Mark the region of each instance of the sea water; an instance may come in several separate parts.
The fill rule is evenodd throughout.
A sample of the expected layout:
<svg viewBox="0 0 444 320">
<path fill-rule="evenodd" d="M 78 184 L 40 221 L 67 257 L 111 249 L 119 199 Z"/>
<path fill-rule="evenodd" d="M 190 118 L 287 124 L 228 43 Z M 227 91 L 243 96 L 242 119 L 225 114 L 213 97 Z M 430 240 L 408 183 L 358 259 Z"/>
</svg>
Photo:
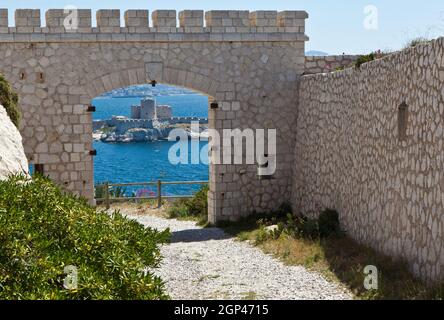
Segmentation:
<svg viewBox="0 0 444 320">
<path fill-rule="evenodd" d="M 204 155 L 199 164 L 172 164 L 168 158 L 169 150 L 177 142 L 162 141 L 131 143 L 105 143 L 96 141 L 93 148 L 97 150 L 97 155 L 94 159 L 94 174 L 95 184 L 106 182 L 118 183 L 141 182 L 153 182 L 159 179 L 163 181 L 208 181 L 208 171 L 207 142 L 200 142 L 201 155 Z M 208 98 L 202 95 L 191 94 L 189 95 L 159 96 L 155 97 L 158 104 L 166 104 L 172 106 L 173 116 L 185 116 L 208 117 Z M 93 119 L 107 119 L 115 115 L 121 115 L 129 117 L 131 105 L 139 104 L 142 97 L 121 98 L 101 97 L 93 100 L 93 105 L 97 107 Z M 162 194 L 167 195 L 189 195 L 198 190 L 200 186 L 174 185 L 164 186 Z M 126 193 L 139 193 L 145 196 L 154 195 L 156 191 L 156 186 L 142 187 L 126 188 Z M 188 156 L 191 160 L 191 146 Z"/>
</svg>

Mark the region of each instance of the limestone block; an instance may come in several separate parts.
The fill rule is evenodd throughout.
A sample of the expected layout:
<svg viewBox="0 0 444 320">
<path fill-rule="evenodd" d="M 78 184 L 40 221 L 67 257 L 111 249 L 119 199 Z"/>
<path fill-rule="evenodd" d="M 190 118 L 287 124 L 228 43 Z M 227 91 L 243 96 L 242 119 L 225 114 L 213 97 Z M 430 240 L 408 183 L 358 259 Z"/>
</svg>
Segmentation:
<svg viewBox="0 0 444 320">
<path fill-rule="evenodd" d="M 176 16 L 176 10 L 155 10 L 157 11 L 153 11 L 152 16 L 153 26 L 156 27 L 169 27 L 169 28 L 178 26 L 177 25 Z"/>
<path fill-rule="evenodd" d="M 120 10 L 116 9 L 111 9 L 113 10 L 98 10 L 96 14 L 97 25 L 99 28 L 103 27 L 107 28 L 112 27 L 120 27 Z"/>
<path fill-rule="evenodd" d="M 305 25 L 305 19 L 309 18 L 308 17 L 308 14 L 304 11 L 281 11 L 283 12 L 279 12 L 277 17 L 278 21 L 278 25 L 281 27 L 304 27 Z"/>
<path fill-rule="evenodd" d="M 7 28 L 8 26 L 8 9 L 0 9 L 0 28 L 5 27 Z"/>
<path fill-rule="evenodd" d="M 128 27 L 149 27 L 149 11 L 147 10 L 127 10 L 124 15 L 125 21 L 125 26 Z"/>
<path fill-rule="evenodd" d="M 60 28 L 64 28 L 70 30 L 77 30 L 80 28 L 91 28 L 92 24 L 91 19 L 91 9 L 51 9 L 46 11 L 45 15 L 46 21 L 46 26 L 50 29 Z"/>
<path fill-rule="evenodd" d="M 17 9 L 15 12 L 15 26 L 18 27 L 39 27 L 41 26 L 41 22 L 40 11 L 39 9 Z"/>
<path fill-rule="evenodd" d="M 250 13 L 250 25 L 253 27 L 276 27 L 277 25 L 277 11 L 256 11 Z"/>
<path fill-rule="evenodd" d="M 0 179 L 6 179 L 9 175 L 23 173 L 28 175 L 28 162 L 23 149 L 22 138 L 18 130 L 12 122 L 6 112 L 3 106 L 0 105 Z"/>
<path fill-rule="evenodd" d="M 209 27 L 250 27 L 250 20 L 249 11 L 240 11 L 224 10 L 226 11 L 218 10 L 214 10 L 212 11 L 207 11 L 205 14 L 206 26 Z"/>
<path fill-rule="evenodd" d="M 149 62 L 151 63 L 146 63 L 145 67 L 146 75 L 148 80 L 154 80 L 158 82 L 161 82 L 163 79 L 163 63 L 159 62 Z"/>
<path fill-rule="evenodd" d="M 179 12 L 179 17 L 180 27 L 203 27 L 204 23 L 203 24 L 204 15 L 204 11 L 202 10 L 187 10 Z"/>
</svg>

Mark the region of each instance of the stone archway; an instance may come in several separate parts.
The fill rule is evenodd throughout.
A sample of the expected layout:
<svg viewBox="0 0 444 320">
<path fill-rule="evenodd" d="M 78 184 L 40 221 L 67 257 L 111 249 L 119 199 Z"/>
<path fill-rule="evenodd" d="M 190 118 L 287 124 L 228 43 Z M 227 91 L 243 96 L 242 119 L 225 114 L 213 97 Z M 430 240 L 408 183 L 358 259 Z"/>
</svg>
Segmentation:
<svg viewBox="0 0 444 320">
<path fill-rule="evenodd" d="M 31 163 L 43 165 L 45 173 L 67 190 L 89 199 L 93 198 L 92 167 L 92 119 L 87 107 L 93 97 L 115 88 L 135 84 L 146 83 L 150 80 L 192 88 L 212 96 L 219 106 L 210 113 L 210 126 L 216 129 L 277 129 L 277 168 L 272 180 L 259 180 L 257 164 L 222 164 L 213 166 L 211 172 L 210 221 L 237 219 L 254 211 L 268 211 L 291 199 L 294 135 L 294 127 L 297 115 L 297 80 L 304 71 L 305 56 L 304 51 L 306 13 L 297 11 L 278 12 L 210 11 L 205 14 L 198 10 L 181 12 L 180 26 L 176 26 L 176 11 L 153 11 L 153 27 L 148 26 L 147 12 L 140 10 L 126 12 L 125 27 L 120 27 L 119 10 L 98 10 L 97 28 L 91 26 L 91 10 L 79 10 L 80 28 L 67 31 L 61 23 L 65 17 L 63 10 L 51 10 L 46 13 L 47 27 L 41 27 L 39 22 L 40 10 L 17 10 L 16 28 L 5 29 L 0 20 L 0 69 L 18 92 L 23 116 L 21 127 L 26 155 Z"/>
<path fill-rule="evenodd" d="M 135 85 L 148 84 L 153 80 L 157 83 L 165 84 L 187 88 L 202 94 L 208 96 L 208 121 L 209 129 L 216 129 L 215 111 L 210 108 L 210 104 L 214 101 L 213 95 L 215 95 L 220 85 L 215 81 L 207 77 L 192 72 L 170 68 L 163 68 L 163 62 L 158 62 L 154 63 L 146 63 L 144 68 L 136 68 L 128 70 L 117 71 L 110 74 L 102 75 L 93 80 L 94 86 L 85 86 L 88 96 L 92 99 L 105 93 L 119 88 L 123 88 Z M 211 173 L 216 170 L 216 166 L 210 162 L 209 167 L 209 195 L 208 199 L 209 215 L 215 216 L 213 200 L 215 196 L 218 183 L 216 175 Z M 87 168 L 91 168 L 90 175 L 86 180 L 88 184 L 92 184 L 94 189 L 94 158 L 91 156 L 91 163 L 86 163 Z M 91 128 L 91 138 L 92 136 L 92 126 Z M 91 142 L 91 150 L 92 148 L 92 140 Z"/>
</svg>

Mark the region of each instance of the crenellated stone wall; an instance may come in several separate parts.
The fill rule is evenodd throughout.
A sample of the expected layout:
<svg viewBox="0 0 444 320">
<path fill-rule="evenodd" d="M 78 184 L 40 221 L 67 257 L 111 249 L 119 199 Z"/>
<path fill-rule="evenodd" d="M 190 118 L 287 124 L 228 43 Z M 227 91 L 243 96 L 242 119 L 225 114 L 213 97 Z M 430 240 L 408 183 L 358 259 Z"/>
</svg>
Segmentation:
<svg viewBox="0 0 444 320">
<path fill-rule="evenodd" d="M 168 119 L 172 118 L 172 109 L 170 106 L 166 105 L 156 105 L 156 113 L 155 117 L 158 119 Z"/>
<path fill-rule="evenodd" d="M 39 10 L 16 10 L 16 26 L 8 27 L 6 10 L 0 10 L 0 69 L 19 94 L 23 118 L 21 126 L 25 151 L 30 162 L 43 165 L 44 173 L 71 192 L 93 200 L 93 157 L 92 132 L 91 99 L 117 88 L 155 82 L 183 86 L 207 94 L 215 107 L 209 109 L 209 128 L 218 130 L 227 129 L 260 129 L 277 128 L 277 147 L 278 167 L 272 180 L 259 179 L 257 164 L 210 164 L 209 221 L 235 220 L 254 211 L 271 211 L 291 198 L 291 179 L 295 133 L 293 127 L 297 112 L 295 108 L 296 94 L 294 88 L 300 75 L 304 72 L 305 24 L 307 13 L 302 11 L 267 12 L 187 10 L 179 13 L 179 27 L 176 23 L 177 12 L 173 10 L 158 10 L 151 13 L 152 27 L 149 22 L 148 10 L 129 10 L 125 12 L 125 23 L 121 26 L 119 10 L 100 10 L 96 12 L 97 26 L 92 26 L 91 18 L 94 13 L 90 10 L 50 10 L 45 14 L 46 26 L 41 27 Z M 77 14 L 77 29 L 72 24 L 73 14 Z M 220 150 L 214 148 L 211 153 L 213 159 Z M 273 112 L 268 111 L 272 104 Z"/>
<path fill-rule="evenodd" d="M 339 69 L 343 69 L 345 68 L 352 67 L 354 63 L 359 57 L 358 55 L 339 55 L 335 56 L 306 56 L 305 61 L 305 75 L 309 74 L 326 73 L 336 71 Z"/>
<path fill-rule="evenodd" d="M 253 41 L 305 41 L 305 20 L 309 15 L 304 11 L 259 11 L 251 12 L 247 11 L 223 10 L 208 11 L 196 10 L 186 10 L 179 12 L 179 27 L 177 23 L 177 12 L 173 10 L 158 10 L 151 12 L 152 26 L 149 24 L 149 10 L 128 10 L 124 12 L 124 26 L 121 26 L 120 15 L 120 10 L 115 9 L 97 10 L 96 15 L 96 26 L 92 26 L 92 11 L 88 9 L 51 9 L 45 12 L 46 27 L 41 26 L 41 14 L 39 9 L 16 9 L 15 14 L 15 27 L 8 27 L 8 9 L 0 9 L 0 41 L 5 42 L 30 41 L 123 41 L 127 40 L 134 41 Z M 77 24 L 71 24 L 74 18 Z"/>
<path fill-rule="evenodd" d="M 317 215 L 322 209 L 331 208 L 339 211 L 342 227 L 355 239 L 391 256 L 407 260 L 415 274 L 426 280 L 444 279 L 444 56 L 444 37 L 430 43 L 390 55 L 382 59 L 362 65 L 359 69 L 353 68 L 331 73 L 305 76 L 301 78 L 299 92 L 299 110 L 296 125 L 296 144 L 294 154 L 293 207 L 298 211 L 311 216 Z"/>
<path fill-rule="evenodd" d="M 153 129 L 153 121 L 150 119 L 130 119 L 123 117 L 112 117 L 111 119 L 107 120 L 105 120 L 107 126 L 112 127 L 116 127 L 116 132 L 119 134 L 123 133 L 131 129 L 141 128 L 144 129 Z"/>
</svg>

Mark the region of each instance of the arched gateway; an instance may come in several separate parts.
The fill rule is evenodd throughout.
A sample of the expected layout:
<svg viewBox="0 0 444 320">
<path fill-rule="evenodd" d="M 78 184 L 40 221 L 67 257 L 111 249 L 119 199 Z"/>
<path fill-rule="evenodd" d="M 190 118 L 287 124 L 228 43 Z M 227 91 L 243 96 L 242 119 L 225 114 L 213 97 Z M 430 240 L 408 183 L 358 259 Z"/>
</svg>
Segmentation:
<svg viewBox="0 0 444 320">
<path fill-rule="evenodd" d="M 180 26 L 176 27 L 176 10 L 161 10 L 152 12 L 152 27 L 149 27 L 148 10 L 130 10 L 125 12 L 125 27 L 121 27 L 119 10 L 97 10 L 97 27 L 92 27 L 91 10 L 50 10 L 46 12 L 46 27 L 41 27 L 40 10 L 16 10 L 15 15 L 15 27 L 8 27 L 7 9 L 0 9 L 0 69 L 18 92 L 23 117 L 21 127 L 26 153 L 30 162 L 44 167 L 44 172 L 66 189 L 93 200 L 92 115 L 88 106 L 93 98 L 112 89 L 154 81 L 187 87 L 208 94 L 215 103 L 209 113 L 209 126 L 214 129 L 277 129 L 276 171 L 271 179 L 259 179 L 257 164 L 210 164 L 209 221 L 233 220 L 252 211 L 265 211 L 275 209 L 280 203 L 290 200 L 294 137 L 294 126 L 297 114 L 297 80 L 304 70 L 304 53 L 306 12 L 298 11 L 277 12 L 273 11 L 208 11 L 183 11 L 179 13 Z"/>
</svg>

